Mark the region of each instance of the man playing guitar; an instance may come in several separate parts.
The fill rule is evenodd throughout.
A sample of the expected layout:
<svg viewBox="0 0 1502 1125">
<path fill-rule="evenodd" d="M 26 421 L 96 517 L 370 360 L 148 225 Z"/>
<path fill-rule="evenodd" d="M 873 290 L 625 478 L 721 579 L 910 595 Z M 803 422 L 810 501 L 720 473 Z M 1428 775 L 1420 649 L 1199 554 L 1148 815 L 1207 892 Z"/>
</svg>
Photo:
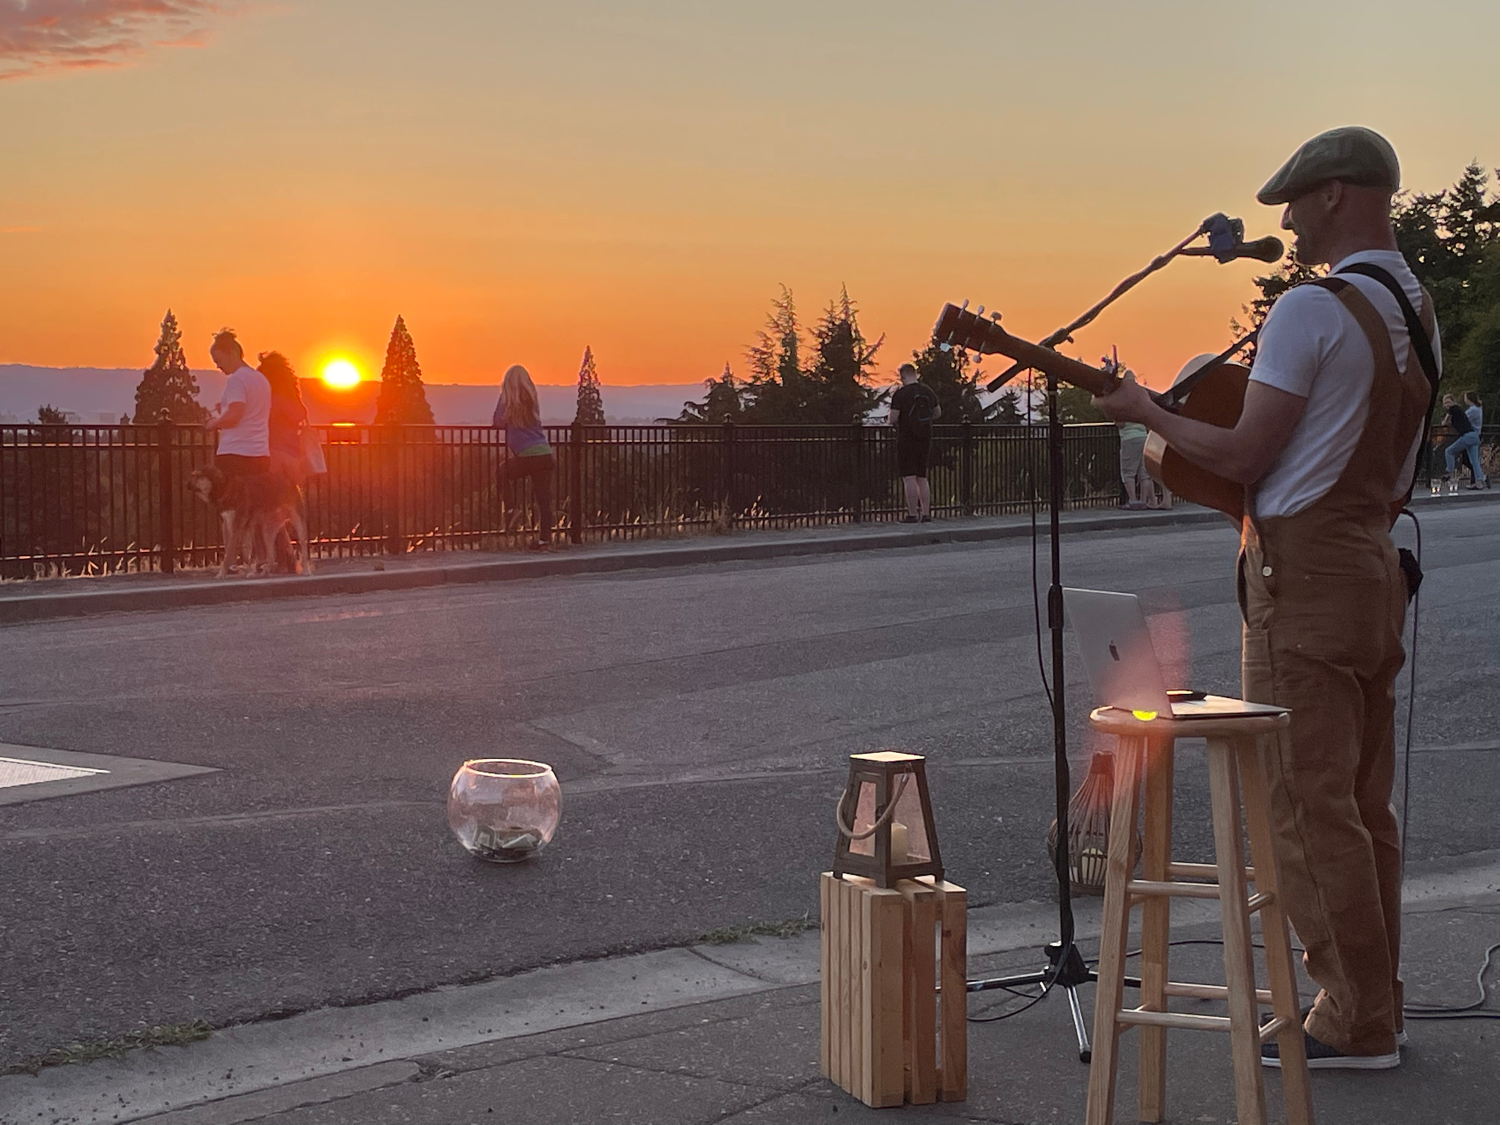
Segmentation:
<svg viewBox="0 0 1502 1125">
<path fill-rule="evenodd" d="M 1399 252 L 1390 219 L 1391 196 L 1399 187 L 1399 162 L 1389 142 L 1369 129 L 1346 127 L 1322 133 L 1302 145 L 1256 196 L 1265 205 L 1285 205 L 1281 226 L 1293 232 L 1298 262 L 1333 267 L 1329 278 L 1289 290 L 1273 305 L 1261 333 L 1240 420 L 1226 429 L 1164 410 L 1141 386 L 1127 380 L 1094 402 L 1114 420 L 1143 423 L 1184 457 L 1246 487 L 1237 588 L 1243 619 L 1242 670 L 1244 698 L 1291 708 L 1291 728 L 1263 746 L 1285 910 L 1306 950 L 1305 967 L 1322 990 L 1304 1022 L 1310 1068 L 1383 1069 L 1399 1065 L 1403 993 L 1398 974 L 1402 847 L 1393 809 L 1395 678 L 1404 661 L 1402 637 L 1408 587 L 1389 531 L 1409 493 L 1438 367 L 1439 342 L 1430 300 Z M 1278 1066 L 1276 1042 L 1263 1046 L 1263 1064 Z"/>
</svg>

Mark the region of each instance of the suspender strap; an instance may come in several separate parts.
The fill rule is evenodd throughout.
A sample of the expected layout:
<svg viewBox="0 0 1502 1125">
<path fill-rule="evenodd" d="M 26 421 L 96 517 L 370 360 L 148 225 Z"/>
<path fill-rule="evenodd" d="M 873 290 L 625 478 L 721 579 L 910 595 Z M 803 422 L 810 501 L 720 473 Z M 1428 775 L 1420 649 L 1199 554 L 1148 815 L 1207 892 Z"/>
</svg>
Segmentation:
<svg viewBox="0 0 1502 1125">
<path fill-rule="evenodd" d="M 1430 336 L 1419 316 L 1413 308 L 1401 286 L 1388 271 L 1370 263 L 1358 262 L 1346 266 L 1337 273 L 1357 273 L 1377 281 L 1391 293 L 1397 302 L 1406 323 L 1414 353 L 1433 389 L 1437 391 L 1440 375 Z"/>
</svg>

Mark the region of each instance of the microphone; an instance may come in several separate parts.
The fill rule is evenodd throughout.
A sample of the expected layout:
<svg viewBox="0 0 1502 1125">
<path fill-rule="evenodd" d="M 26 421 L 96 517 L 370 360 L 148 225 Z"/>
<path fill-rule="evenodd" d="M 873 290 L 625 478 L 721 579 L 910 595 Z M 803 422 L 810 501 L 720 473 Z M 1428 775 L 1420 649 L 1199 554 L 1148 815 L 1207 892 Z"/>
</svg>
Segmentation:
<svg viewBox="0 0 1502 1125">
<path fill-rule="evenodd" d="M 1250 242 L 1238 241 L 1219 248 L 1213 246 L 1189 248 L 1180 251 L 1185 256 L 1213 256 L 1222 264 L 1241 258 L 1249 258 L 1268 263 L 1278 262 L 1286 250 L 1283 241 L 1277 237 L 1270 235 Z"/>
</svg>

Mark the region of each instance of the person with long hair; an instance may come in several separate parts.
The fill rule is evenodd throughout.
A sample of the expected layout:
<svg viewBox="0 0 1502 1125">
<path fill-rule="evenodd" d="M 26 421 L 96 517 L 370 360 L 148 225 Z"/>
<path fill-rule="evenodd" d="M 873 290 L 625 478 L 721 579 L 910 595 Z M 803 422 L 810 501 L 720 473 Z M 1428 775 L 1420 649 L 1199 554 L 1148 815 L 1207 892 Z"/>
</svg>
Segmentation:
<svg viewBox="0 0 1502 1125">
<path fill-rule="evenodd" d="M 260 352 L 257 369 L 270 384 L 271 398 L 269 425 L 269 445 L 272 471 L 280 473 L 300 488 L 307 482 L 307 468 L 302 445 L 302 431 L 309 415 L 301 396 L 298 379 L 295 370 L 283 354 L 277 351 Z"/>
<path fill-rule="evenodd" d="M 539 403 L 536 388 L 526 368 L 520 365 L 513 365 L 504 373 L 500 396 L 493 417 L 493 427 L 505 430 L 505 458 L 499 467 L 498 481 L 503 488 L 511 482 L 524 478 L 531 479 L 538 520 L 538 538 L 528 549 L 547 550 L 551 548 L 554 517 L 553 506 L 553 483 L 556 461 L 541 424 Z"/>
</svg>

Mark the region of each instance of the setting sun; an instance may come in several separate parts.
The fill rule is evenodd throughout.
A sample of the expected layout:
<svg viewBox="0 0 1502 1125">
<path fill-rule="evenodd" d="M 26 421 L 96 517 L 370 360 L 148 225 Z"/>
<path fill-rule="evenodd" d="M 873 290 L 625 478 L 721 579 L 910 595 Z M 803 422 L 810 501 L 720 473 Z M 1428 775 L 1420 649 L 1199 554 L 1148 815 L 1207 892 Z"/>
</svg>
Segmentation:
<svg viewBox="0 0 1502 1125">
<path fill-rule="evenodd" d="M 321 376 L 324 383 L 331 388 L 340 389 L 352 388 L 361 382 L 362 377 L 359 371 L 353 363 L 346 359 L 336 359 L 329 362 L 324 366 Z"/>
</svg>

